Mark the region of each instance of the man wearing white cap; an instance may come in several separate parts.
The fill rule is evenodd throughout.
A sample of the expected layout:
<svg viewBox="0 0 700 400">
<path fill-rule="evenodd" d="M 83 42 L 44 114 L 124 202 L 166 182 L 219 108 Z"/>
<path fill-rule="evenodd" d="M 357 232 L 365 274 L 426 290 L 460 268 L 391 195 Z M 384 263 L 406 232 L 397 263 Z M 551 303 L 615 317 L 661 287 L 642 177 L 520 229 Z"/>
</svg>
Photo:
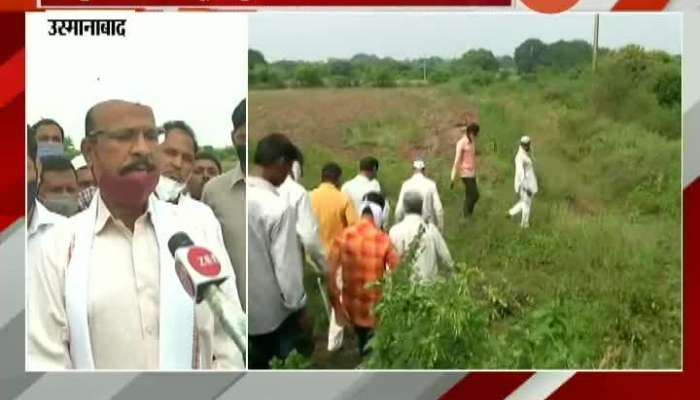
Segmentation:
<svg viewBox="0 0 700 400">
<path fill-rule="evenodd" d="M 401 222 L 406 214 L 404 199 L 406 193 L 413 192 L 420 194 L 422 201 L 422 218 L 427 222 L 433 223 L 441 232 L 443 228 L 443 208 L 435 182 L 431 179 L 425 176 L 425 170 L 426 166 L 424 160 L 418 159 L 413 162 L 414 175 L 402 184 L 398 200 L 395 214 L 396 222 Z"/>
<path fill-rule="evenodd" d="M 89 169 L 85 159 L 82 155 L 76 155 L 71 161 L 72 164 L 76 171 L 77 177 L 77 181 L 79 189 L 82 190 L 95 186 L 95 181 L 91 171 Z"/>
<path fill-rule="evenodd" d="M 529 219 L 533 195 L 537 193 L 538 189 L 538 185 L 530 152 L 531 150 L 531 141 L 529 136 L 523 136 L 520 141 L 520 145 L 517 153 L 515 157 L 515 171 L 514 188 L 516 193 L 520 195 L 520 200 L 509 210 L 507 216 L 511 217 L 521 212 L 521 227 L 525 228 L 529 227 Z"/>
</svg>

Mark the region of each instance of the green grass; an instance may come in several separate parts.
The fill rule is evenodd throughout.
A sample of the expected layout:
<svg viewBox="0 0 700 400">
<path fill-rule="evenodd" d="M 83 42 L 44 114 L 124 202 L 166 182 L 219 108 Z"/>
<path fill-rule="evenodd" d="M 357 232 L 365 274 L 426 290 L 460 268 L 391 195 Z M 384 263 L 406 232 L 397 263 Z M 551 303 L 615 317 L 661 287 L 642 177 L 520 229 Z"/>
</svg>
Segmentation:
<svg viewBox="0 0 700 400">
<path fill-rule="evenodd" d="M 532 80 L 509 79 L 463 93 L 458 81 L 445 84 L 441 93 L 446 98 L 457 98 L 478 108 L 482 130 L 478 143 L 478 180 L 481 197 L 472 220 L 462 218 L 463 187 L 459 181 L 451 191 L 448 179 L 453 154 L 434 154 L 427 158 L 428 175 L 436 181 L 445 207 L 445 238 L 459 269 L 430 287 L 413 287 L 400 273 L 385 283 L 386 297 L 378 309 L 383 319 L 373 343 L 375 351 L 361 366 L 376 368 L 681 368 L 681 319 L 680 136 L 658 131 L 647 115 L 635 117 L 627 107 L 623 116 L 601 114 L 591 102 L 592 78 L 585 73 L 573 80 L 568 76 L 544 74 Z M 425 127 L 417 109 L 366 121 L 360 116 L 344 129 L 343 149 L 328 148 L 315 143 L 303 147 L 306 163 L 304 183 L 308 189 L 318 185 L 321 166 L 331 160 L 341 164 L 345 180 L 354 177 L 358 158 L 372 154 L 381 160 L 379 179 L 393 207 L 401 184 L 410 174 L 410 162 L 397 151 L 400 147 L 420 144 Z M 503 214 L 517 200 L 512 187 L 514 157 L 519 136 L 531 135 L 540 190 L 533 203 L 530 230 L 522 231 L 515 220 L 507 220 Z M 337 356 L 317 350 L 313 358 L 317 367 L 350 367 L 359 362 L 351 344 Z M 311 312 L 316 316 L 316 337 L 324 346 L 327 325 L 314 282 L 307 278 Z M 655 113 L 661 121 L 673 112 L 656 105 L 639 111 Z"/>
</svg>

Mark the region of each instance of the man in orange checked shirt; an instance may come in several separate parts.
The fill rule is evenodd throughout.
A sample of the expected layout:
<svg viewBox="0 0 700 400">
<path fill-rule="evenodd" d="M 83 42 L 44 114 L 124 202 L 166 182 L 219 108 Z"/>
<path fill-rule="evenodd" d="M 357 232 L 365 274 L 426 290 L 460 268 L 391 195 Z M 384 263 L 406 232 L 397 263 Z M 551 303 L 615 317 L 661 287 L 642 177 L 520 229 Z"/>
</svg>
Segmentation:
<svg viewBox="0 0 700 400">
<path fill-rule="evenodd" d="M 359 351 L 364 357 L 368 352 L 366 346 L 373 333 L 376 322 L 373 308 L 382 296 L 379 288 L 367 288 L 367 284 L 380 280 L 388 269 L 394 270 L 398 262 L 398 257 L 388 235 L 381 230 L 383 210 L 385 203 L 384 197 L 379 192 L 372 192 L 365 196 L 366 200 L 360 203 L 361 218 L 359 222 L 345 229 L 334 241 L 329 254 L 330 276 L 329 283 L 333 306 L 339 319 L 344 319 L 353 326 L 358 338 Z M 336 276 L 337 270 L 341 273 L 343 284 L 342 290 L 338 288 L 336 280 L 331 278 Z"/>
</svg>

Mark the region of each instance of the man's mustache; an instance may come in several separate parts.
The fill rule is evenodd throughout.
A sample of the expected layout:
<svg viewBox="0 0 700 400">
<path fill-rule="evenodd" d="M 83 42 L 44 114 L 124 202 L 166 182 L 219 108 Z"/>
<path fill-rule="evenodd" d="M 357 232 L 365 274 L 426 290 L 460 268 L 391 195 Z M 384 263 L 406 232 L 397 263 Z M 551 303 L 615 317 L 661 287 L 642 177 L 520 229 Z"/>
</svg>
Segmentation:
<svg viewBox="0 0 700 400">
<path fill-rule="evenodd" d="M 144 170 L 150 172 L 156 169 L 156 167 L 150 160 L 146 159 L 140 159 L 122 168 L 119 173 L 120 175 L 124 175 L 132 172 Z"/>
</svg>

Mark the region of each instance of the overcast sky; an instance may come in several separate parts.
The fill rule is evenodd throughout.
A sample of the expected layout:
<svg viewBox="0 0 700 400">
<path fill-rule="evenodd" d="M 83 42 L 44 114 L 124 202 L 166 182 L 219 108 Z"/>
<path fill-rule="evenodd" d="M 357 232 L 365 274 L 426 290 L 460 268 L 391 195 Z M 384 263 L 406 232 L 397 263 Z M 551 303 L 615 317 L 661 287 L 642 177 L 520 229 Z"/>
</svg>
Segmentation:
<svg viewBox="0 0 700 400">
<path fill-rule="evenodd" d="M 247 93 L 247 17 L 240 13 L 171 13 L 95 12 L 81 11 L 77 12 L 51 12 L 33 13 L 29 16 L 27 26 L 27 85 L 27 122 L 32 123 L 45 116 L 58 121 L 77 146 L 84 135 L 84 116 L 89 107 L 99 101 L 114 98 L 137 101 L 152 106 L 158 124 L 173 119 L 184 119 L 195 131 L 201 145 L 230 146 L 231 116 L 234 107 Z M 126 37 L 95 37 L 49 36 L 48 18 L 127 18 Z"/>
<path fill-rule="evenodd" d="M 428 56 L 457 57 L 471 48 L 486 48 L 498 55 L 513 54 L 514 49 L 527 38 L 536 37 L 548 43 L 563 39 L 577 39 L 592 40 L 593 15 L 588 13 L 573 13 L 553 16 L 530 13 L 513 14 L 495 13 L 488 14 L 443 12 L 423 13 L 376 13 L 331 14 L 325 13 L 257 13 L 250 17 L 250 43 L 252 48 L 262 51 L 268 62 L 282 59 L 303 60 L 324 60 L 330 58 L 348 58 L 358 53 L 365 53 L 402 59 Z M 682 18 L 677 14 L 660 13 L 656 14 L 602 14 L 600 22 L 600 45 L 613 48 L 635 43 L 648 48 L 661 49 L 677 54 L 681 52 Z"/>
</svg>

